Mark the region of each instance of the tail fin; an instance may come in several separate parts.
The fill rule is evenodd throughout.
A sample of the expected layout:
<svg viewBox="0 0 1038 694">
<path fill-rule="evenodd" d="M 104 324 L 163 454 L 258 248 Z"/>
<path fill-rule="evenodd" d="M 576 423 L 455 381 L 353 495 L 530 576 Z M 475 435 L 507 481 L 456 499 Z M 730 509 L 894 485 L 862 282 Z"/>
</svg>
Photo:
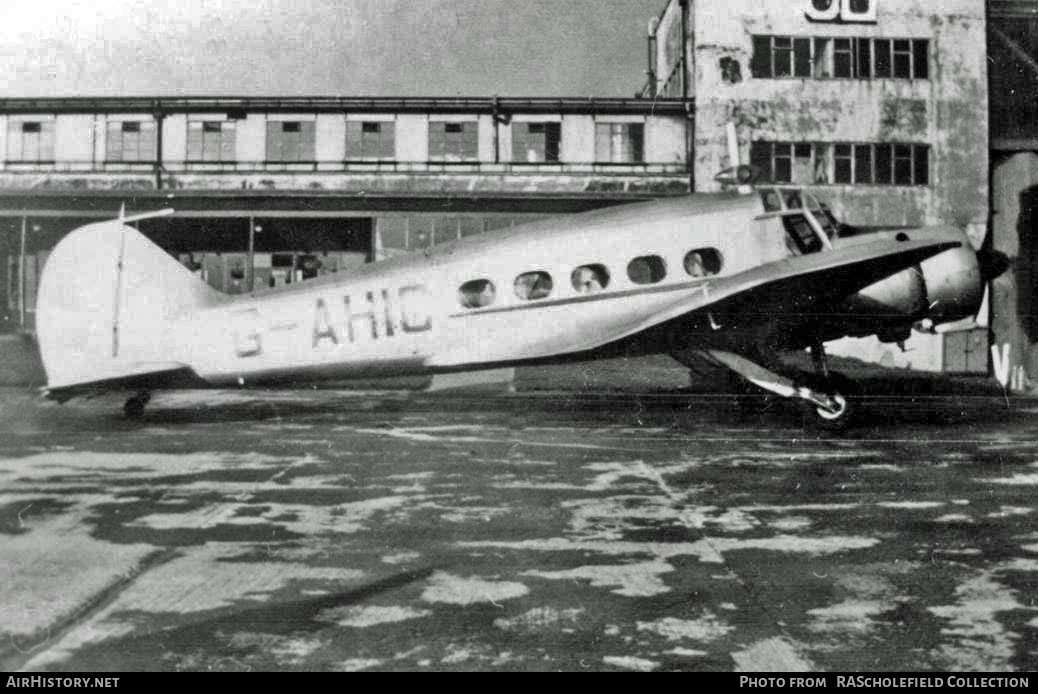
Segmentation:
<svg viewBox="0 0 1038 694">
<path fill-rule="evenodd" d="M 49 256 L 41 276 L 37 308 L 37 335 L 50 390 L 158 373 L 186 366 L 180 361 L 174 322 L 203 306 L 219 302 L 222 296 L 134 229 L 117 220 L 81 226 L 63 239 Z"/>
</svg>

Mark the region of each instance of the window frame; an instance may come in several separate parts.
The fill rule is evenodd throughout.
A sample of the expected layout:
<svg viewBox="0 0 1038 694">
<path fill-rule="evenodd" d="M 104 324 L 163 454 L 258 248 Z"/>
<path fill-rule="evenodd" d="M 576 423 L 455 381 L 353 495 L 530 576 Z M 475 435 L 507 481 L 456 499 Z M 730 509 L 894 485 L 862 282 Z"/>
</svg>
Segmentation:
<svg viewBox="0 0 1038 694">
<path fill-rule="evenodd" d="M 532 270 L 518 274 L 513 281 L 513 293 L 520 301 L 527 302 L 544 300 L 550 297 L 554 291 L 554 281 L 552 275 L 545 270 Z M 519 291 L 522 281 L 528 278 L 534 280 L 528 287 L 528 291 L 525 295 Z M 547 284 L 542 284 L 545 280 Z"/>
<path fill-rule="evenodd" d="M 483 309 L 494 305 L 497 299 L 496 286 L 492 280 L 488 278 L 482 277 L 468 280 L 459 285 L 457 292 L 457 299 L 460 306 L 465 309 L 474 310 Z M 488 286 L 490 290 L 489 295 L 489 299 L 484 303 L 469 301 L 474 297 L 478 298 L 482 297 Z M 475 286 L 472 287 L 473 291 L 466 291 L 466 287 L 472 285 L 479 285 L 480 287 L 477 291 Z"/>
<path fill-rule="evenodd" d="M 30 118 L 15 118 L 9 119 L 7 127 L 7 143 L 4 161 L 12 163 L 54 164 L 56 157 L 55 151 L 56 133 L 55 119 L 42 117 Z"/>
<path fill-rule="evenodd" d="M 428 161 L 438 163 L 460 162 L 464 163 L 477 162 L 479 158 L 479 120 L 471 118 L 464 119 L 432 120 L 428 122 L 427 132 L 428 138 Z"/>
<path fill-rule="evenodd" d="M 651 286 L 656 285 L 664 281 L 668 275 L 666 260 L 661 256 L 657 254 L 647 254 L 632 258 L 627 264 L 626 269 L 627 278 L 632 283 L 639 286 Z M 646 261 L 650 272 L 650 278 L 646 281 L 640 281 L 632 275 L 632 269 L 637 261 Z"/>
<path fill-rule="evenodd" d="M 930 37 L 911 38 L 880 36 L 812 36 L 755 34 L 752 38 L 751 75 L 755 78 L 768 79 L 891 79 L 930 80 Z M 903 63 L 905 69 L 899 70 L 896 66 Z"/>
<path fill-rule="evenodd" d="M 595 121 L 595 163 L 599 165 L 642 165 L 646 163 L 645 150 L 645 142 L 646 124 L 642 121 L 606 121 Z M 619 150 L 616 148 L 619 140 Z"/>
<path fill-rule="evenodd" d="M 523 164 L 556 164 L 561 162 L 561 123 L 557 121 L 513 121 L 511 125 L 512 163 Z M 532 161 L 520 155 L 533 151 L 540 157 Z M 535 133 L 534 127 L 542 128 L 541 133 Z"/>
<path fill-rule="evenodd" d="M 389 162 L 396 161 L 396 152 L 397 134 L 396 121 L 392 119 L 371 119 L 347 120 L 345 140 L 345 158 L 347 162 L 354 161 L 384 161 Z"/>
<path fill-rule="evenodd" d="M 237 160 L 237 121 L 232 119 L 217 120 L 213 119 L 189 119 L 187 125 L 186 162 L 191 163 L 230 163 Z M 195 126 L 202 131 L 197 142 L 200 149 L 196 152 L 192 152 L 192 138 L 191 131 Z M 209 145 L 213 138 L 207 138 L 207 133 L 212 132 L 214 125 L 219 127 L 215 145 Z M 209 156 L 210 146 L 215 148 L 214 156 Z"/>
<path fill-rule="evenodd" d="M 109 120 L 106 124 L 105 157 L 104 162 L 109 163 L 138 164 L 153 164 L 157 162 L 157 135 L 158 125 L 154 119 L 132 119 Z M 126 138 L 128 133 L 135 133 L 136 146 L 130 148 Z M 114 147 L 113 133 L 118 135 L 118 148 Z M 136 153 L 132 156 L 126 157 L 127 152 L 132 150 Z"/>
</svg>

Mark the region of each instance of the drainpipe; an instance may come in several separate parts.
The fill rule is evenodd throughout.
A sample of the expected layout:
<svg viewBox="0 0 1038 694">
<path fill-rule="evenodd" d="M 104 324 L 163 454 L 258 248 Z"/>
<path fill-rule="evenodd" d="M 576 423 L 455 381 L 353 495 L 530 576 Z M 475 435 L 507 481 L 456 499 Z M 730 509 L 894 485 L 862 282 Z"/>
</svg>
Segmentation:
<svg viewBox="0 0 1038 694">
<path fill-rule="evenodd" d="M 691 193 L 695 191 L 695 182 L 694 167 L 695 161 L 694 142 L 694 133 L 695 115 L 693 104 L 690 100 L 690 88 L 688 76 L 689 70 L 689 62 L 688 58 L 690 41 L 689 30 L 689 0 L 679 0 L 681 9 L 681 34 L 682 38 L 681 45 L 681 76 L 682 98 L 684 102 L 686 115 L 686 149 L 688 160 L 689 188 Z"/>
<path fill-rule="evenodd" d="M 249 226 L 248 249 L 247 254 L 248 256 L 246 270 L 247 274 L 246 289 L 249 293 L 254 292 L 254 264 L 255 234 L 257 229 L 254 216 L 249 216 Z"/>
<path fill-rule="evenodd" d="M 682 37 L 681 48 L 682 52 L 681 63 L 682 98 L 687 101 L 689 97 L 689 82 L 688 78 L 689 64 L 688 57 L 689 35 L 688 26 L 689 4 L 688 0 L 679 0 L 681 9 L 681 33 Z"/>
<path fill-rule="evenodd" d="M 500 110 L 498 95 L 493 96 L 492 116 L 492 120 L 494 124 L 494 164 L 500 163 L 499 124 L 509 124 L 512 119 L 511 114 L 502 113 Z"/>
<path fill-rule="evenodd" d="M 695 192 L 695 171 L 694 167 L 695 161 L 695 143 L 694 139 L 695 123 L 695 113 L 693 101 L 687 100 L 684 102 L 685 114 L 685 128 L 687 169 L 689 180 L 689 193 Z"/>
<path fill-rule="evenodd" d="M 24 215 L 21 220 L 19 261 L 18 276 L 19 298 L 19 324 L 22 331 L 25 331 L 26 306 L 25 295 L 25 257 L 27 219 Z"/>
<path fill-rule="evenodd" d="M 153 114 L 156 124 L 156 157 L 154 167 L 156 185 L 156 189 L 161 190 L 163 187 L 163 181 L 162 177 L 164 157 L 164 139 L 163 135 L 165 114 L 162 110 L 157 108 Z"/>
<path fill-rule="evenodd" d="M 647 37 L 647 63 L 648 97 L 654 99 L 657 95 L 657 76 L 655 68 L 656 58 L 656 42 L 657 38 L 656 34 L 659 20 L 656 16 L 649 21 Z"/>
</svg>

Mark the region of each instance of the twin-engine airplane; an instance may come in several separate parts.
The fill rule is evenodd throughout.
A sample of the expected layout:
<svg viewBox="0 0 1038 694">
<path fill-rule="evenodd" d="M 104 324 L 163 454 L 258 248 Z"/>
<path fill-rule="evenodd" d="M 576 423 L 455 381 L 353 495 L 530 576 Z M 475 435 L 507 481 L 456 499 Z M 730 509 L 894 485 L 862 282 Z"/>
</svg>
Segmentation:
<svg viewBox="0 0 1038 694">
<path fill-rule="evenodd" d="M 58 401 L 113 389 L 135 393 L 124 406 L 127 416 L 139 416 L 154 389 L 207 386 L 236 387 L 328 379 L 425 374 L 664 352 L 691 368 L 701 359 L 723 366 L 764 390 L 802 401 L 818 423 L 841 427 L 853 413 L 853 383 L 827 369 L 823 342 L 844 336 L 876 335 L 891 342 L 904 339 L 915 322 L 928 318 L 935 324 L 973 316 L 981 302 L 986 273 L 961 229 L 941 227 L 840 237 L 840 223 L 813 195 L 798 189 L 764 185 L 751 194 L 705 194 L 629 205 L 532 223 L 368 265 L 356 271 L 232 297 L 216 291 L 126 223 L 148 215 L 86 225 L 66 236 L 47 259 L 38 294 L 38 339 L 48 379 L 47 394 Z M 816 374 L 783 373 L 776 358 L 781 351 L 811 349 Z"/>
</svg>

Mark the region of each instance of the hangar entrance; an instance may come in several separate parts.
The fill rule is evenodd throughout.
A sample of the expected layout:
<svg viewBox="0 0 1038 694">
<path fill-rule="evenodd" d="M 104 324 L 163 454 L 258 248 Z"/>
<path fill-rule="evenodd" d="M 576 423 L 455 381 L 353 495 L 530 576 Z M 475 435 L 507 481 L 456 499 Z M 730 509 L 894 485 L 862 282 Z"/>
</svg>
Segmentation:
<svg viewBox="0 0 1038 694">
<path fill-rule="evenodd" d="M 218 290 L 232 294 L 289 284 L 327 274 L 345 272 L 371 261 L 374 257 L 373 224 L 371 218 L 202 218 L 167 217 L 145 220 L 140 223 L 139 230 Z"/>
<path fill-rule="evenodd" d="M 219 291 L 233 294 L 293 283 L 332 273 L 344 273 L 375 259 L 374 223 L 371 217 L 184 217 L 174 216 L 144 220 L 132 225 Z M 34 332 L 36 295 L 40 275 L 51 250 L 67 233 L 98 218 L 61 217 L 0 218 L 0 332 Z M 91 258 L 84 257 L 82 263 L 91 263 Z"/>
</svg>

